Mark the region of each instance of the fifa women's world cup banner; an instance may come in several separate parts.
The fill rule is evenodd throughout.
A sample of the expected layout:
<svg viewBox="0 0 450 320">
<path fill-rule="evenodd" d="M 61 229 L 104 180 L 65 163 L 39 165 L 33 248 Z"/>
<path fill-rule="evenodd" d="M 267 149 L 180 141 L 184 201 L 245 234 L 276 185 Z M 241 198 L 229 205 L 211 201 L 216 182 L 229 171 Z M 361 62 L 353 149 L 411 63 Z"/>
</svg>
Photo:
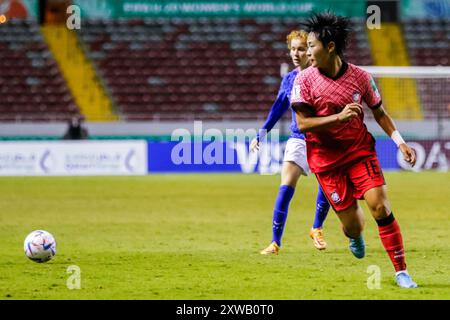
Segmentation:
<svg viewBox="0 0 450 320">
<path fill-rule="evenodd" d="M 194 141 L 187 139 L 181 139 L 177 141 L 163 142 L 149 142 L 148 150 L 149 154 L 148 161 L 149 173 L 214 172 L 235 172 L 269 174 L 278 174 L 281 169 L 286 142 L 263 142 L 258 152 L 249 152 L 249 142 L 244 140 L 224 141 Z M 417 162 L 413 168 L 404 161 L 401 153 L 391 139 L 378 139 L 376 143 L 376 150 L 383 170 L 405 170 L 419 172 L 425 170 L 431 170 L 448 171 L 450 167 L 450 140 L 416 140 L 408 141 L 409 145 L 415 149 L 417 156 Z"/>
<path fill-rule="evenodd" d="M 296 17 L 309 15 L 313 10 L 318 12 L 331 9 L 338 14 L 353 17 L 365 17 L 365 0 L 324 0 L 320 1 L 310 0 L 303 1 L 293 0 L 272 1 L 268 0 L 257 0 L 253 1 L 243 0 L 201 0 L 197 1 L 165 0 L 74 0 L 74 4 L 79 6 L 83 15 L 90 18 L 137 18 L 160 17 L 181 17 L 216 16 L 289 16 Z"/>
</svg>

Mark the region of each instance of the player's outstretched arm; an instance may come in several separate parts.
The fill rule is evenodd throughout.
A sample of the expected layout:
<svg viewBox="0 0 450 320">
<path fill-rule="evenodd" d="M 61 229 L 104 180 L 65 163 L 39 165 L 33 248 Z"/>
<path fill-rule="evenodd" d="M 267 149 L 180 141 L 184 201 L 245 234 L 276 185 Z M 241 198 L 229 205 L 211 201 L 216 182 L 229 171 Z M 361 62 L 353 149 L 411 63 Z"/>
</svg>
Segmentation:
<svg viewBox="0 0 450 320">
<path fill-rule="evenodd" d="M 258 132 L 257 137 L 252 140 L 249 148 L 251 152 L 259 150 L 260 145 L 260 141 L 272 130 L 275 125 L 289 108 L 290 106 L 290 102 L 286 94 L 286 90 L 282 89 L 288 84 L 287 77 L 285 77 L 282 82 L 276 99 L 272 106 L 267 118 L 263 126 Z"/>
<path fill-rule="evenodd" d="M 405 160 L 413 166 L 415 165 L 416 161 L 416 157 L 415 153 L 413 149 L 407 145 L 396 128 L 395 124 L 393 120 L 386 111 L 382 105 L 380 107 L 372 110 L 375 119 L 380 126 L 385 132 L 388 136 L 392 138 L 395 143 L 402 153 Z"/>
<path fill-rule="evenodd" d="M 311 132 L 324 130 L 338 124 L 350 121 L 353 118 L 361 114 L 362 112 L 362 106 L 356 103 L 352 103 L 345 106 L 343 110 L 340 113 L 324 117 L 317 117 L 313 116 L 306 106 L 301 103 L 299 104 L 295 104 L 291 107 L 293 107 L 296 113 L 297 122 L 299 129 L 303 132 Z"/>
</svg>

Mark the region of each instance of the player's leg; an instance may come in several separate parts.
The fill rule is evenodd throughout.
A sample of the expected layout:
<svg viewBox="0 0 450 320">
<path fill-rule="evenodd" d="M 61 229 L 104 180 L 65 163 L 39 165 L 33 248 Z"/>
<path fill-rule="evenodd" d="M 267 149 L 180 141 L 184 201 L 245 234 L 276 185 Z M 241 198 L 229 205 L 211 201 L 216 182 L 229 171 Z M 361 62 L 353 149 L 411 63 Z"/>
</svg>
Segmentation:
<svg viewBox="0 0 450 320">
<path fill-rule="evenodd" d="M 261 251 L 261 254 L 277 254 L 281 245 L 281 241 L 287 217 L 290 202 L 294 194 L 296 185 L 299 178 L 303 171 L 303 170 L 294 163 L 285 160 L 282 167 L 281 178 L 281 183 L 275 204 L 273 213 L 272 230 L 272 242 L 267 248 Z"/>
<path fill-rule="evenodd" d="M 352 253 L 356 258 L 360 259 L 365 256 L 365 243 L 362 234 L 364 227 L 365 220 L 364 219 L 364 215 L 362 210 L 358 203 L 355 200 L 354 203 L 348 208 L 342 211 L 337 212 L 337 215 L 340 220 L 342 224 L 342 228 L 344 233 L 349 239 L 349 248 Z"/>
<path fill-rule="evenodd" d="M 328 201 L 333 208 L 341 222 L 344 234 L 349 238 L 349 247 L 354 256 L 358 258 L 364 257 L 365 253 L 365 244 L 362 235 L 364 224 L 364 216 L 362 210 L 354 197 L 354 189 L 352 183 L 347 177 L 346 168 L 342 168 L 329 172 L 317 173 L 316 176 L 325 196 L 327 197 Z"/>
<path fill-rule="evenodd" d="M 319 192 L 317 197 L 316 206 L 315 224 L 310 232 L 310 236 L 313 240 L 313 244 L 317 249 L 322 250 L 326 248 L 326 244 L 323 233 L 322 226 L 330 207 L 326 197 L 319 186 Z M 293 138 L 288 140 L 285 154 L 284 161 L 290 162 L 302 170 L 301 174 L 305 176 L 310 172 L 307 160 L 306 142 L 302 139 L 297 139 Z M 285 185 L 290 181 L 284 181 Z M 286 175 L 284 176 L 288 177 L 290 176 Z"/>
<path fill-rule="evenodd" d="M 281 186 L 288 186 L 295 189 L 295 188 L 300 177 L 303 173 L 303 169 L 293 162 L 289 161 L 284 161 L 283 164 L 281 172 Z"/>
<path fill-rule="evenodd" d="M 322 250 L 326 249 L 327 244 L 324 238 L 323 231 L 323 224 L 328 214 L 330 207 L 330 205 L 321 187 L 319 185 L 318 192 L 316 202 L 316 209 L 314 222 L 312 228 L 310 232 L 310 236 L 313 240 L 314 245 L 317 249 Z"/>
<path fill-rule="evenodd" d="M 281 179 L 281 184 L 278 195 L 275 205 L 273 216 L 273 229 L 272 242 L 276 242 L 278 246 L 281 246 L 281 240 L 283 233 L 288 214 L 289 206 L 294 193 L 296 185 L 303 171 L 299 166 L 292 162 L 288 161 L 284 161 L 282 168 Z"/>
<path fill-rule="evenodd" d="M 330 207 L 330 205 L 321 187 L 319 185 L 316 201 L 316 210 L 315 217 L 312 228 L 322 228 L 325 220 L 328 214 Z"/>
<path fill-rule="evenodd" d="M 381 168 L 376 155 L 373 155 L 354 165 L 349 171 L 349 176 L 355 187 L 355 198 L 364 198 L 378 226 L 379 234 L 381 241 L 393 264 L 396 272 L 397 282 L 401 287 L 412 288 L 417 286 L 412 280 L 406 270 L 406 266 L 403 242 L 400 228 L 393 214 L 388 201 L 386 193 L 385 182 Z"/>
<path fill-rule="evenodd" d="M 364 219 L 364 215 L 362 210 L 358 203 L 355 201 L 351 206 L 344 210 L 337 212 L 337 216 L 341 222 L 343 231 L 345 235 L 349 238 L 358 238 L 363 231 L 364 227 L 365 220 Z"/>
<path fill-rule="evenodd" d="M 405 254 L 402 236 L 399 224 L 397 222 L 391 209 L 387 198 L 385 186 L 382 186 L 373 188 L 365 192 L 364 198 L 378 226 L 379 236 L 384 247 L 393 265 L 396 272 L 396 280 L 399 286 L 406 288 L 414 288 L 418 286 L 411 278 L 408 273 L 406 267 Z"/>
<path fill-rule="evenodd" d="M 290 202 L 294 194 L 296 185 L 299 178 L 302 174 L 306 174 L 306 170 L 308 170 L 306 159 L 306 148 L 304 140 L 292 138 L 287 141 L 284 157 L 284 160 L 281 173 L 281 183 L 275 204 L 273 213 L 272 232 L 272 242 L 267 248 L 261 251 L 261 254 L 277 254 L 281 245 L 281 241 L 287 217 Z"/>
</svg>

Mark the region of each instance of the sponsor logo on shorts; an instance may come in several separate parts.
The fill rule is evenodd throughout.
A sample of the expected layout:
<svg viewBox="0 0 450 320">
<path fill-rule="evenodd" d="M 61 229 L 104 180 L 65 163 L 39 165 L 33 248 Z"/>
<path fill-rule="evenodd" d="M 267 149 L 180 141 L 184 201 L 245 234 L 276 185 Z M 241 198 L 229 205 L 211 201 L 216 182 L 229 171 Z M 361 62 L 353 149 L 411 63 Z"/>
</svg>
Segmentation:
<svg viewBox="0 0 450 320">
<path fill-rule="evenodd" d="M 331 193 L 331 199 L 334 203 L 338 203 L 342 201 L 341 200 L 339 196 L 336 191 L 335 191 Z"/>
</svg>

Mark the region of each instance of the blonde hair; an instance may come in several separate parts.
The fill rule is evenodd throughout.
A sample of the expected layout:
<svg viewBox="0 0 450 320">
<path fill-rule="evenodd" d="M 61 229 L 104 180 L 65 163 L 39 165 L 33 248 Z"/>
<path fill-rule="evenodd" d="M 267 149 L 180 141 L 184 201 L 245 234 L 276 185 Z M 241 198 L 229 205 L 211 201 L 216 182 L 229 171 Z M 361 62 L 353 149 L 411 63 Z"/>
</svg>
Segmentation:
<svg viewBox="0 0 450 320">
<path fill-rule="evenodd" d="M 292 40 L 296 39 L 300 39 L 301 41 L 306 43 L 307 41 L 308 33 L 302 30 L 293 30 L 288 34 L 286 38 L 288 47 L 288 49 L 291 49 L 291 44 Z"/>
</svg>

